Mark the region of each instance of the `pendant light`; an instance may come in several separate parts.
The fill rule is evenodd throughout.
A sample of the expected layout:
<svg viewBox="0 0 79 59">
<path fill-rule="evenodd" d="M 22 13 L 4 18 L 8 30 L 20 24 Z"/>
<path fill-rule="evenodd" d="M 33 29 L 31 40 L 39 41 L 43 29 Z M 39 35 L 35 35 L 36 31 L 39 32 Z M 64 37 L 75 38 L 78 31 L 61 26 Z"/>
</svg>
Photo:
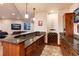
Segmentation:
<svg viewBox="0 0 79 59">
<path fill-rule="evenodd" d="M 33 8 L 33 21 L 37 20 L 35 18 L 35 8 Z"/>
<path fill-rule="evenodd" d="M 29 16 L 27 12 L 27 2 L 26 5 L 26 9 L 25 18 L 29 18 Z"/>
</svg>

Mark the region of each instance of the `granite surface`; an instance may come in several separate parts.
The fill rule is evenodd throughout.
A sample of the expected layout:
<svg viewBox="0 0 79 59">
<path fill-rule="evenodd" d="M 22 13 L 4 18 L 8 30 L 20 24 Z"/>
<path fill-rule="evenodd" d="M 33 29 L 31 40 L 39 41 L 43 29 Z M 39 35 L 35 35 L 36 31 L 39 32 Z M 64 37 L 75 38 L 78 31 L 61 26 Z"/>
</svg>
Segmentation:
<svg viewBox="0 0 79 59">
<path fill-rule="evenodd" d="M 74 33 L 74 37 L 78 42 L 79 40 L 79 35 L 75 34 Z"/>
<path fill-rule="evenodd" d="M 73 48 L 79 55 L 79 48 L 78 43 L 79 45 L 79 39 L 78 35 L 74 35 L 73 37 L 66 37 L 66 35 L 62 33 L 60 33 L 60 36 L 65 40 L 67 44 L 69 44 L 71 48 Z"/>
<path fill-rule="evenodd" d="M 25 49 L 27 47 L 36 41 L 43 36 L 45 35 L 39 35 L 41 36 L 36 36 L 32 38 L 30 38 L 30 39 L 25 41 Z"/>
<path fill-rule="evenodd" d="M 44 34 L 38 35 L 33 34 L 29 33 L 21 33 L 23 34 L 15 35 L 9 35 L 4 39 L 0 39 L 0 41 L 2 41 L 14 44 L 18 44 L 24 42 L 25 42 L 25 46 L 31 45 L 29 44 L 31 44 L 35 41 L 42 37 Z M 35 33 L 35 32 L 34 31 L 34 33 Z M 28 45 L 26 45 L 26 44 L 27 44 Z"/>
</svg>

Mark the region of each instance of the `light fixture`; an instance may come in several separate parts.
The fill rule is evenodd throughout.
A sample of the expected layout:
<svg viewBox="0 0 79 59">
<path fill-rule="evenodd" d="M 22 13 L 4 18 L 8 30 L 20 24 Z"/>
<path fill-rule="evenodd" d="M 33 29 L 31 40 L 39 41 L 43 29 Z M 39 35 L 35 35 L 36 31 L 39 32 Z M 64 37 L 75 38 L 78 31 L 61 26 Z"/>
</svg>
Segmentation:
<svg viewBox="0 0 79 59">
<path fill-rule="evenodd" d="M 34 16 L 33 19 L 34 22 L 36 20 Z"/>
<path fill-rule="evenodd" d="M 35 8 L 33 8 L 33 21 L 37 20 L 35 18 Z"/>
<path fill-rule="evenodd" d="M 55 11 L 51 10 L 50 12 L 53 13 Z"/>
<path fill-rule="evenodd" d="M 15 13 L 12 13 L 12 15 L 15 15 Z"/>
<path fill-rule="evenodd" d="M 28 14 L 25 14 L 25 18 L 28 18 L 29 17 Z"/>
<path fill-rule="evenodd" d="M 29 15 L 27 13 L 27 2 L 26 5 L 26 9 L 25 18 L 29 18 Z"/>
</svg>

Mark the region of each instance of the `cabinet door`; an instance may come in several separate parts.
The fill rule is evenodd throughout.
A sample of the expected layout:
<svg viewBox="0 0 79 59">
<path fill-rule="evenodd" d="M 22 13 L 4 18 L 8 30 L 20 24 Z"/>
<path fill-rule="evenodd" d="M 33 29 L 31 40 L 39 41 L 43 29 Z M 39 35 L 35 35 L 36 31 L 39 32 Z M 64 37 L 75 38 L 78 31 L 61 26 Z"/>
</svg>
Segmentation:
<svg viewBox="0 0 79 59">
<path fill-rule="evenodd" d="M 30 46 L 25 49 L 26 51 L 26 56 L 31 56 L 32 54 L 32 46 Z"/>
<path fill-rule="evenodd" d="M 52 32 L 48 33 L 48 44 L 58 45 L 57 44 L 57 37 L 58 37 L 57 33 L 50 33 Z"/>
<path fill-rule="evenodd" d="M 66 32 L 66 36 L 71 37 L 73 36 L 73 31 L 74 27 L 73 29 L 74 17 L 74 13 L 66 13 L 65 16 L 65 20 Z"/>
</svg>

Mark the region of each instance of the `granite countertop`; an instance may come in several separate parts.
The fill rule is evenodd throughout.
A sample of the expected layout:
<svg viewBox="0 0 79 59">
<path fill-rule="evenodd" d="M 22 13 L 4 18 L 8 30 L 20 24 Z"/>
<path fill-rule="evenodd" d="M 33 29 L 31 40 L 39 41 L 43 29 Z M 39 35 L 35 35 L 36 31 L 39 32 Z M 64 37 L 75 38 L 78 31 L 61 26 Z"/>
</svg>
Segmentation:
<svg viewBox="0 0 79 59">
<path fill-rule="evenodd" d="M 39 35 L 41 36 L 37 36 L 29 39 L 30 40 L 25 41 L 25 49 L 27 47 L 36 41 L 43 36 L 45 35 Z"/>
<path fill-rule="evenodd" d="M 74 38 L 78 41 L 79 41 L 79 35 L 74 34 Z"/>
<path fill-rule="evenodd" d="M 79 36 L 74 34 L 74 36 L 72 37 L 66 37 L 64 33 L 60 33 L 60 36 L 68 43 L 66 44 L 70 44 L 68 45 L 72 48 L 79 54 L 79 47 L 77 47 L 77 43 L 79 42 Z"/>
<path fill-rule="evenodd" d="M 2 41 L 14 44 L 18 44 L 24 42 L 24 41 L 28 42 L 28 41 L 30 42 L 26 45 L 29 45 L 35 41 L 37 40 L 45 34 L 42 34 L 38 36 L 35 35 L 35 36 L 32 35 L 23 37 L 17 38 L 14 37 L 19 35 L 9 35 L 4 39 L 0 39 L 0 41 Z M 31 34 L 29 33 L 22 33 L 25 34 Z M 22 34 L 21 33 L 21 35 L 22 35 Z"/>
</svg>

